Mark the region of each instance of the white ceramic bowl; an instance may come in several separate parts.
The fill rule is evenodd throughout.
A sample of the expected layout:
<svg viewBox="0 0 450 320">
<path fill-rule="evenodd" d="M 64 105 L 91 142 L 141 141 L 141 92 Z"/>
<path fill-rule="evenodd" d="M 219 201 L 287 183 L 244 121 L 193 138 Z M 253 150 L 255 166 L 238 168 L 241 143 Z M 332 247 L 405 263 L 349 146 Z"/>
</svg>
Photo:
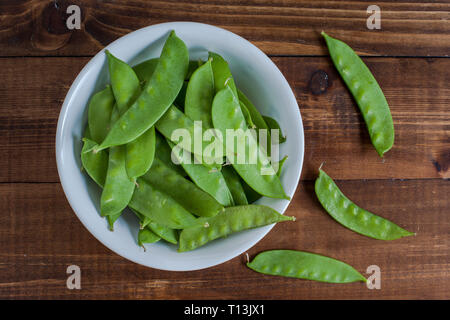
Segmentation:
<svg viewBox="0 0 450 320">
<path fill-rule="evenodd" d="M 106 56 L 103 49 L 84 67 L 73 83 L 63 103 L 58 122 L 56 138 L 56 155 L 58 171 L 63 189 L 72 208 L 85 227 L 103 244 L 118 254 L 134 262 L 157 269 L 179 271 L 195 270 L 210 267 L 227 261 L 244 252 L 254 245 L 270 231 L 273 225 L 241 232 L 223 239 L 219 239 L 190 252 L 178 253 L 177 246 L 162 241 L 147 246 L 147 252 L 137 245 L 138 222 L 134 215 L 126 211 L 116 223 L 114 232 L 109 231 L 106 220 L 99 215 L 100 190 L 86 174 L 80 171 L 81 164 L 80 157 L 82 132 L 87 122 L 87 104 L 92 95 L 103 88 L 109 81 Z M 228 61 L 237 85 L 259 109 L 262 114 L 270 116 L 278 120 L 287 140 L 280 148 L 280 156 L 288 155 L 281 178 L 286 193 L 292 198 L 298 183 L 302 166 L 304 151 L 304 136 L 302 122 L 295 96 L 283 75 L 271 60 L 259 49 L 243 38 L 223 29 L 209 25 L 189 22 L 173 22 L 150 26 L 133 32 L 115 41 L 106 47 L 117 57 L 133 65 L 150 58 L 158 57 L 170 30 L 175 30 L 176 34 L 184 41 L 189 49 L 190 59 L 206 58 L 208 50 L 219 53 Z M 290 201 L 265 198 L 261 198 L 258 203 L 268 205 L 283 214 Z"/>
</svg>

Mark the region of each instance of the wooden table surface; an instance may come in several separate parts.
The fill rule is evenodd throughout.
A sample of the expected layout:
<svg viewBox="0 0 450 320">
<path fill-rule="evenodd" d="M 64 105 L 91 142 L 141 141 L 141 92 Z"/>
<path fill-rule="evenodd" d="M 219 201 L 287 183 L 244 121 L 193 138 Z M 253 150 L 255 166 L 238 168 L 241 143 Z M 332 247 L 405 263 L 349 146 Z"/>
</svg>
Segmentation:
<svg viewBox="0 0 450 320">
<path fill-rule="evenodd" d="M 0 5 L 0 138 L 0 298 L 79 299 L 399 299 L 450 299 L 450 87 L 450 3 L 446 1 L 423 3 L 414 0 L 373 2 L 357 1 L 231 0 L 150 1 L 146 0 L 116 1 L 73 0 L 69 1 L 1 0 Z M 381 290 L 370 290 L 362 283 L 335 285 L 302 280 L 261 275 L 246 268 L 243 255 L 215 267 L 195 272 L 170 272 L 151 269 L 130 262 L 107 249 L 84 228 L 70 207 L 60 185 L 55 162 L 55 138 L 57 119 L 66 93 L 78 73 L 94 54 L 112 41 L 138 28 L 167 21 L 196 21 L 219 26 L 243 36 L 268 54 L 285 76 L 296 96 L 303 120 L 306 145 L 301 180 L 286 214 L 296 216 L 297 222 L 279 224 L 261 241 L 247 252 L 251 257 L 263 250 L 284 248 L 310 251 L 344 260 L 364 274 L 369 265 L 378 265 L 381 270 Z M 320 34 L 321 29 L 345 41 L 360 54 L 380 84 L 390 105 L 396 131 L 395 144 L 382 161 L 375 152 L 358 109 L 331 62 Z M 326 214 L 316 199 L 313 188 L 318 166 L 325 160 L 327 170 L 345 194 L 361 206 L 416 232 L 418 236 L 385 242 L 363 237 L 339 225 Z M 72 3 L 82 8 L 81 30 L 68 30 L 65 25 L 66 9 Z M 66 268 L 73 263 L 81 268 L 81 290 L 66 289 Z M 381 9 L 381 30 L 367 30 L 367 6 L 377 3 Z"/>
</svg>

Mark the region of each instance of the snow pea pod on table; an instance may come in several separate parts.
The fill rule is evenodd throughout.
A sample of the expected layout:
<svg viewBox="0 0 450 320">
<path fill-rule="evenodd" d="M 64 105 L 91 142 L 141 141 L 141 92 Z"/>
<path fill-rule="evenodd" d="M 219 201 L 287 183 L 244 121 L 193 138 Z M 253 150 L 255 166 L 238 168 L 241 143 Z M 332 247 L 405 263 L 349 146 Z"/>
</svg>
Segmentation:
<svg viewBox="0 0 450 320">
<path fill-rule="evenodd" d="M 352 94 L 363 116 L 373 145 L 380 156 L 390 150 L 394 143 L 394 128 L 389 106 L 385 97 L 379 85 L 371 72 L 358 55 L 348 45 L 341 41 L 331 37 L 322 31 L 322 34 L 326 41 L 331 58 L 336 68 Z"/>
<path fill-rule="evenodd" d="M 366 279 L 359 272 L 349 265 L 341 261 L 320 255 L 306 252 L 291 250 L 270 250 L 258 254 L 252 261 L 247 263 L 247 266 L 257 272 L 270 275 L 298 278 L 333 283 L 347 283 L 360 281 L 366 283 Z"/>
<path fill-rule="evenodd" d="M 392 240 L 415 234 L 400 227 L 388 220 L 380 217 L 357 206 L 346 197 L 339 189 L 334 182 L 324 171 L 320 169 L 319 176 L 316 180 L 315 185 L 315 192 L 324 209 L 338 222 L 344 226 L 356 232 L 369 237 L 381 240 Z"/>
</svg>

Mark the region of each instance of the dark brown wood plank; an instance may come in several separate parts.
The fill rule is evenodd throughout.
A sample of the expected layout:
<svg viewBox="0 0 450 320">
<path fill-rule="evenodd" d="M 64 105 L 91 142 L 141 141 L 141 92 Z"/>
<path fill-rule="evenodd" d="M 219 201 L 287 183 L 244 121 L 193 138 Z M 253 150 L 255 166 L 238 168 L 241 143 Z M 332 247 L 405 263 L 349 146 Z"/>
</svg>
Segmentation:
<svg viewBox="0 0 450 320">
<path fill-rule="evenodd" d="M 51 55 L 67 55 L 71 56 L 92 55 L 117 38 L 137 29 L 159 23 L 173 21 L 191 21 L 217 25 L 240 35 L 252 42 L 268 54 L 283 55 L 326 55 L 326 50 L 319 33 L 324 30 L 346 41 L 360 53 L 366 55 L 413 56 L 448 56 L 450 51 L 450 3 L 423 3 L 419 1 L 396 1 L 379 3 L 381 10 L 381 30 L 368 30 L 366 26 L 367 8 L 371 3 L 364 1 L 334 1 L 262 0 L 242 1 L 238 0 L 222 1 L 197 0 L 193 1 L 160 1 L 136 0 L 123 2 L 115 1 L 72 0 L 46 1 L 25 0 L 21 1 L 11 0 L 0 3 L 0 56 Z M 69 4 L 76 4 L 80 6 L 82 14 L 82 25 L 80 30 L 68 30 L 65 24 L 67 18 L 66 9 Z"/>
<path fill-rule="evenodd" d="M 326 160 L 325 169 L 334 179 L 382 179 L 449 178 L 450 150 L 450 90 L 448 86 L 450 79 L 450 59 L 396 58 L 364 58 L 378 80 L 390 104 L 396 131 L 396 141 L 393 149 L 386 154 L 384 160 L 379 158 L 370 142 L 364 122 L 354 102 L 328 57 L 277 57 L 273 59 L 288 80 L 297 98 L 304 124 L 306 144 L 302 179 L 315 179 L 318 166 Z M 65 96 L 73 80 L 89 58 L 1 58 L 4 83 L 0 88 L 0 146 L 3 151 L 0 161 L 0 182 L 58 182 L 56 169 L 54 143 L 58 115 Z"/>
<path fill-rule="evenodd" d="M 260 242 L 248 252 L 251 258 L 260 251 L 272 249 L 293 249 L 319 253 L 345 261 L 364 274 L 368 266 L 374 264 L 380 266 L 382 278 L 381 290 L 370 290 L 362 283 L 336 285 L 262 275 L 245 268 L 245 254 L 218 266 L 195 272 L 166 272 L 143 267 L 128 261 L 105 248 L 81 225 L 65 199 L 60 185 L 56 183 L 38 184 L 0 184 L 0 212 L 0 298 L 32 298 L 59 299 L 80 298 L 113 299 L 117 298 L 182 299 L 332 299 L 449 299 L 450 273 L 450 229 L 448 216 L 450 185 L 447 180 L 425 180 L 395 181 L 384 180 L 372 181 L 337 181 L 342 190 L 358 204 L 412 231 L 416 232 L 418 236 L 387 242 L 363 237 L 339 225 L 323 211 L 315 197 L 312 182 L 301 183 L 286 213 L 297 217 L 297 222 L 280 223 Z M 66 268 L 73 263 L 81 267 L 81 290 L 68 290 L 65 285 L 67 277 Z"/>
</svg>

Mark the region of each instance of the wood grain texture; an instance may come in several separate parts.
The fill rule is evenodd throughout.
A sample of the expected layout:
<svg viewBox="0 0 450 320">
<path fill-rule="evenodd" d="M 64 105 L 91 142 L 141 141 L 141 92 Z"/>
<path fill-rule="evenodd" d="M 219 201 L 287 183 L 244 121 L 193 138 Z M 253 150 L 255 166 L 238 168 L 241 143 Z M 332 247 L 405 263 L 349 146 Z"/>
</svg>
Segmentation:
<svg viewBox="0 0 450 320">
<path fill-rule="evenodd" d="M 396 132 L 394 148 L 386 154 L 383 160 L 376 154 L 359 110 L 329 59 L 325 57 L 276 57 L 272 59 L 284 74 L 296 95 L 302 116 L 306 140 L 304 165 L 301 179 L 315 179 L 319 165 L 326 160 L 325 170 L 335 179 L 392 179 L 449 178 L 450 152 L 450 90 L 448 86 L 450 79 L 450 59 L 440 58 L 433 59 L 411 58 L 369 58 L 365 59 L 384 91 L 391 108 Z M 89 58 L 2 58 L 4 84 L 0 89 L 0 147 L 6 152 L 0 159 L 0 182 L 58 182 L 54 151 L 54 142 L 58 115 L 66 93 L 77 74 Z"/>
<path fill-rule="evenodd" d="M 2 67 L 2 84 L 0 88 L 0 283 L 0 299 L 369 299 L 450 299 L 450 197 L 450 88 L 450 3 L 446 1 L 424 3 L 418 0 L 380 2 L 382 30 L 369 31 L 366 27 L 368 1 L 247 0 L 132 1 L 58 0 L 2 0 L 0 4 L 0 63 Z M 212 24 L 234 32 L 249 40 L 269 55 L 287 79 L 298 101 L 305 131 L 305 154 L 301 181 L 286 214 L 296 216 L 297 222 L 279 224 L 260 242 L 248 251 L 250 257 L 268 249 L 296 249 L 318 253 L 345 261 L 364 274 L 369 265 L 379 265 L 382 273 L 382 290 L 368 290 L 364 284 L 336 285 L 262 275 L 246 269 L 244 254 L 218 266 L 195 272 L 166 272 L 143 267 L 126 260 L 105 247 L 84 228 L 70 207 L 60 186 L 55 163 L 55 139 L 57 119 L 65 96 L 77 74 L 95 53 L 116 39 L 139 28 L 167 21 L 194 21 Z M 379 82 L 390 105 L 396 133 L 394 147 L 381 160 L 371 144 L 360 112 L 332 64 L 320 34 L 321 29 L 345 41 L 361 55 Z M 346 195 L 360 206 L 415 232 L 418 236 L 387 242 L 361 236 L 339 225 L 322 209 L 314 194 L 314 180 L 323 161 L 326 171 Z M 66 26 L 66 7 L 71 4 L 79 4 L 82 14 L 81 30 L 69 31 Z M 68 290 L 66 268 L 73 264 L 79 265 L 82 271 L 81 290 Z M 282 112 L 283 106 L 273 106 Z"/>
<path fill-rule="evenodd" d="M 60 185 L 56 183 L 32 184 L 0 184 L 0 192 L 4 200 L 0 202 L 1 219 L 0 228 L 0 298 L 50 298 L 67 299 L 74 298 L 117 299 L 132 298 L 161 299 L 293 299 L 360 298 L 449 299 L 450 273 L 450 228 L 448 215 L 450 184 L 443 180 L 413 180 L 398 182 L 383 180 L 368 181 L 338 181 L 339 188 L 358 204 L 415 232 L 417 236 L 389 242 L 373 240 L 359 235 L 339 225 L 322 210 L 314 195 L 313 182 L 301 183 L 286 213 L 298 217 L 296 222 L 280 223 L 260 242 L 248 252 L 251 257 L 264 250 L 284 248 L 309 251 L 340 259 L 352 265 L 364 274 L 369 265 L 378 265 L 382 272 L 381 290 L 370 290 L 360 283 L 336 285 L 262 275 L 247 269 L 245 265 L 245 255 L 239 256 L 221 265 L 203 270 L 190 272 L 166 272 L 143 267 L 126 260 L 108 250 L 83 227 L 66 202 Z M 68 290 L 65 285 L 67 277 L 66 269 L 71 263 L 81 267 L 81 290 Z"/>
<path fill-rule="evenodd" d="M 379 3 L 381 10 L 381 30 L 372 31 L 367 29 L 366 20 L 369 15 L 366 11 L 371 2 L 361 1 L 260 0 L 244 1 L 237 0 L 225 1 L 196 0 L 192 1 L 162 1 L 136 0 L 123 2 L 119 1 L 69 0 L 42 1 L 38 0 L 9 0 L 0 2 L 0 56 L 49 55 L 64 55 L 69 56 L 92 55 L 117 38 L 137 29 L 159 23 L 171 21 L 192 21 L 216 25 L 236 33 L 251 41 L 269 55 L 326 55 L 326 50 L 319 34 L 322 29 L 346 41 L 360 53 L 365 55 L 400 56 L 448 56 L 450 51 L 450 3 L 423 3 L 419 1 L 396 1 Z M 71 4 L 77 4 L 82 10 L 82 24 L 80 30 L 68 30 L 65 24 L 67 18 L 66 7 Z"/>
</svg>

